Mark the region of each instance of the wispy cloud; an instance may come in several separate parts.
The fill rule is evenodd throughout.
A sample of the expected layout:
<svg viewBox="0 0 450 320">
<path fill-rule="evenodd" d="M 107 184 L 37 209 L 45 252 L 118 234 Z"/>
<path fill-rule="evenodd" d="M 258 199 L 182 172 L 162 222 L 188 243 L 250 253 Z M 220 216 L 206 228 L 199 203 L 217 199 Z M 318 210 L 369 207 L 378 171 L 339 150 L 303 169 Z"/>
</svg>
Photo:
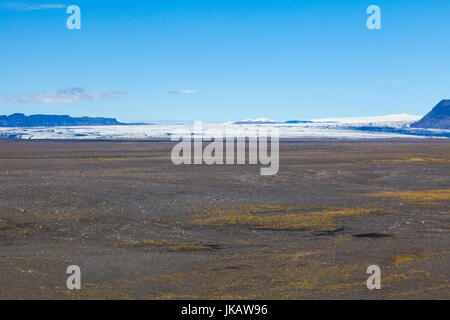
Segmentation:
<svg viewBox="0 0 450 320">
<path fill-rule="evenodd" d="M 87 91 L 81 88 L 66 88 L 68 89 L 63 89 L 56 92 L 43 92 L 35 94 L 27 94 L 15 96 L 0 96 L 1 99 L 11 102 L 22 103 L 52 104 L 66 104 L 78 102 L 98 100 L 107 99 L 115 99 L 127 93 L 120 91 L 116 91 L 100 93 L 95 92 Z"/>
<path fill-rule="evenodd" d="M 32 11 L 41 10 L 56 9 L 60 9 L 68 7 L 66 6 L 68 5 L 60 4 L 30 4 L 18 2 L 7 2 L 5 3 L 0 3 L 0 9 L 6 9 L 20 11 Z"/>
<path fill-rule="evenodd" d="M 179 90 L 175 91 L 170 91 L 171 94 L 184 95 L 190 94 L 194 94 L 197 92 L 194 90 Z"/>
</svg>

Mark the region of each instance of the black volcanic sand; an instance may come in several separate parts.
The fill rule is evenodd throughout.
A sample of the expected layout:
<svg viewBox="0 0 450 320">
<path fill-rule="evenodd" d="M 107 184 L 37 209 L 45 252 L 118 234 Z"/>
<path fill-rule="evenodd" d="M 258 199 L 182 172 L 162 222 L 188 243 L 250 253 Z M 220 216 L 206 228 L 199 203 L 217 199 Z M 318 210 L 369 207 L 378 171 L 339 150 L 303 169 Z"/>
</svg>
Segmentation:
<svg viewBox="0 0 450 320">
<path fill-rule="evenodd" d="M 259 166 L 174 166 L 169 155 L 174 144 L 166 141 L 54 141 L 0 141 L 0 299 L 7 299 L 118 299 L 256 299 L 350 298 L 355 299 L 448 299 L 450 291 L 449 221 L 450 187 L 450 142 L 446 140 L 421 140 L 372 141 L 300 140 L 284 141 L 280 144 L 281 163 L 279 175 L 271 177 L 259 176 Z M 68 265 L 80 265 L 82 274 L 82 291 L 69 291 L 66 287 Z M 381 269 L 381 290 L 368 291 L 366 268 L 377 264 Z"/>
</svg>

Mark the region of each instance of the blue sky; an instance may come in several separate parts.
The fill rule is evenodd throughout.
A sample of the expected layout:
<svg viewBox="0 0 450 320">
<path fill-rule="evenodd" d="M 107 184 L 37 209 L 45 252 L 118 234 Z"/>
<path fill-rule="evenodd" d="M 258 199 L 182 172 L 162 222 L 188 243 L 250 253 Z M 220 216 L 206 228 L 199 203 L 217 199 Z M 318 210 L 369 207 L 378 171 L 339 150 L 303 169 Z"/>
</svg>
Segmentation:
<svg viewBox="0 0 450 320">
<path fill-rule="evenodd" d="M 223 121 L 265 117 L 279 120 L 378 115 L 398 113 L 425 114 L 441 99 L 450 98 L 450 1 L 444 0 L 350 1 L 295 0 L 258 1 L 170 0 L 131 1 L 96 0 L 80 1 L 13 1 L 0 1 L 0 114 L 19 112 L 30 114 L 42 113 L 116 117 L 124 121 L 186 120 Z M 74 4 L 81 8 L 82 30 L 69 30 L 66 26 L 66 7 Z M 382 30 L 367 30 L 367 7 L 373 3 L 381 8 Z"/>
</svg>

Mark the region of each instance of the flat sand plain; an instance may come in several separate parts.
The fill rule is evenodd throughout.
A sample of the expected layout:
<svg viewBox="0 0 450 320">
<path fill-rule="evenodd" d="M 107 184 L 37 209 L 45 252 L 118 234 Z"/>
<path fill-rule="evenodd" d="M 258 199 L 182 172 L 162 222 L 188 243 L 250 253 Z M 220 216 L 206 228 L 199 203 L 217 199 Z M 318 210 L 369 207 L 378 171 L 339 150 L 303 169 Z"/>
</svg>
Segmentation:
<svg viewBox="0 0 450 320">
<path fill-rule="evenodd" d="M 174 166 L 169 158 L 173 143 L 166 141 L 0 141 L 0 299 L 346 299 L 448 299 L 450 268 L 450 142 L 446 140 L 390 140 L 382 141 L 318 140 L 284 140 L 280 145 L 280 173 L 274 177 L 259 176 L 259 166 L 239 165 L 209 166 L 204 165 Z M 69 291 L 66 287 L 68 265 L 80 265 L 82 276 L 82 290 Z M 368 291 L 366 268 L 377 264 L 381 269 L 381 290 Z"/>
</svg>

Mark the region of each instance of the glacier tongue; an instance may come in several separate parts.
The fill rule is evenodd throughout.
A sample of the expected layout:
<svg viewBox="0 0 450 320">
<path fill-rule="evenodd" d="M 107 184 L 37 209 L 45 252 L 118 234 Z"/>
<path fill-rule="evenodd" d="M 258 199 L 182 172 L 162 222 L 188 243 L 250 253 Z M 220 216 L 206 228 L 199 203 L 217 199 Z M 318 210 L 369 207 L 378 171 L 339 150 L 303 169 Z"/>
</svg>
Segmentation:
<svg viewBox="0 0 450 320">
<path fill-rule="evenodd" d="M 218 136 L 225 132 L 234 135 L 248 135 L 262 128 L 266 129 L 275 128 L 279 130 L 280 138 L 339 138 L 356 139 L 401 138 L 431 136 L 437 136 L 450 137 L 449 130 L 419 130 L 409 129 L 409 125 L 421 118 L 420 116 L 402 115 L 390 115 L 377 117 L 343 118 L 334 118 L 314 120 L 310 123 L 255 123 L 235 124 L 228 122 L 220 124 L 210 123 L 202 123 L 203 129 Z M 173 136 L 190 136 L 193 132 L 193 124 L 158 124 L 154 125 L 95 126 L 81 127 L 50 127 L 28 128 L 0 128 L 0 139 L 14 138 L 19 139 L 135 139 L 158 138 L 169 138 Z"/>
</svg>

